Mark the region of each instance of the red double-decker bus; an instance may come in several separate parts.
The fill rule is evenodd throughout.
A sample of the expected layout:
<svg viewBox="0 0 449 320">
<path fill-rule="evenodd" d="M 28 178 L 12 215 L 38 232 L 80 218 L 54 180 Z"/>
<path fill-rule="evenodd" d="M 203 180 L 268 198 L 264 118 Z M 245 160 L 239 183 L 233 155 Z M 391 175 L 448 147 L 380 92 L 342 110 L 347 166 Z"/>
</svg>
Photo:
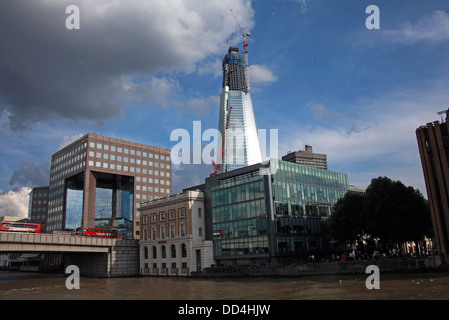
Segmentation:
<svg viewBox="0 0 449 320">
<path fill-rule="evenodd" d="M 113 238 L 119 238 L 118 231 L 115 229 L 92 228 L 86 228 L 84 234 L 86 236 Z"/>
<path fill-rule="evenodd" d="M 41 225 L 39 224 L 26 223 L 18 222 L 12 222 L 4 221 L 0 223 L 0 231 L 7 232 L 16 232 L 35 233 L 41 233 Z"/>
</svg>

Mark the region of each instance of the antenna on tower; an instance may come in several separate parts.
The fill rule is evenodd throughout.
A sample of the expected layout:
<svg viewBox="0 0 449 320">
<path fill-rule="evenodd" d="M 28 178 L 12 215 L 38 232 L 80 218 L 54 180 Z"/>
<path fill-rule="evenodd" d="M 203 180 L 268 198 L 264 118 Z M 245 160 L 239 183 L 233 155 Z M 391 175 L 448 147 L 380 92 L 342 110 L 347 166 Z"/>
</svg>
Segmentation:
<svg viewBox="0 0 449 320">
<path fill-rule="evenodd" d="M 230 9 L 236 20 L 242 31 L 243 40 L 243 44 L 245 57 L 246 66 L 245 64 L 245 73 L 247 85 L 247 89 L 249 92 L 250 87 L 249 76 L 249 72 L 248 65 L 249 67 L 248 58 L 248 44 L 246 38 L 246 37 L 251 35 L 248 28 L 245 29 L 247 30 L 244 30 L 238 19 L 236 15 L 232 9 Z"/>
</svg>

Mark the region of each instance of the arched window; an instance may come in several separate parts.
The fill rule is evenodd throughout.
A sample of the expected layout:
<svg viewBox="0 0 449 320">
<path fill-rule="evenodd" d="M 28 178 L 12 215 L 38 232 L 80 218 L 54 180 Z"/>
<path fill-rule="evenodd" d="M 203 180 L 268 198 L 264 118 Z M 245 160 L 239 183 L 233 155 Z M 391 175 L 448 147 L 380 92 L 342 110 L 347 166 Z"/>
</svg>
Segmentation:
<svg viewBox="0 0 449 320">
<path fill-rule="evenodd" d="M 171 258 L 176 258 L 176 248 L 174 244 L 172 244 L 171 247 Z"/>
<path fill-rule="evenodd" d="M 162 258 L 166 258 L 166 247 L 163 245 L 161 248 L 161 250 Z"/>
<path fill-rule="evenodd" d="M 187 257 L 187 253 L 186 246 L 184 243 L 181 245 L 182 257 L 183 258 Z"/>
<path fill-rule="evenodd" d="M 145 245 L 144 250 L 144 259 L 148 259 L 148 254 L 149 256 L 148 249 Z"/>
<path fill-rule="evenodd" d="M 157 257 L 157 249 L 154 245 L 152 248 L 153 254 L 153 259 L 156 259 Z"/>
</svg>

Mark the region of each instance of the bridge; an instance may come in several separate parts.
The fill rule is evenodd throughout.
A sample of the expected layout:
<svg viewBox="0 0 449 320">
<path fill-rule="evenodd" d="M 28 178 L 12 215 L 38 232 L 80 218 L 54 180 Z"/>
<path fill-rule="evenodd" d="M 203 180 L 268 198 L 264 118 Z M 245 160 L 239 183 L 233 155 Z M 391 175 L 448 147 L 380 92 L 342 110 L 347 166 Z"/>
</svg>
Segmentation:
<svg viewBox="0 0 449 320">
<path fill-rule="evenodd" d="M 0 254 L 11 253 L 62 253 L 64 258 L 64 269 L 69 265 L 75 265 L 79 267 L 81 276 L 94 277 L 111 277 L 134 276 L 139 275 L 139 248 L 138 241 L 129 239 L 117 239 L 93 237 L 67 236 L 62 236 L 46 234 L 16 233 L 4 232 L 0 232 Z"/>
</svg>

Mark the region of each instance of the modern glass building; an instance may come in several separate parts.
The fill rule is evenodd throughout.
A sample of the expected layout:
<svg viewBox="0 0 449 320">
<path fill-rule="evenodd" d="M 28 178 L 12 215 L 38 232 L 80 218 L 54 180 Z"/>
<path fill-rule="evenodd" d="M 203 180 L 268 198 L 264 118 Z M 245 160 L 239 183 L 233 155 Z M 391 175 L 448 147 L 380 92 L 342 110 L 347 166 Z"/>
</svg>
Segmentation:
<svg viewBox="0 0 449 320">
<path fill-rule="evenodd" d="M 263 161 L 252 100 L 247 85 L 245 73 L 245 56 L 238 53 L 238 47 L 230 47 L 222 62 L 223 70 L 223 83 L 220 103 L 219 122 L 218 127 L 223 139 L 226 141 L 223 153 L 222 165 L 219 172 L 225 172 L 250 165 L 262 162 Z M 229 115 L 228 130 L 225 130 L 227 123 Z"/>
<path fill-rule="evenodd" d="M 260 265 L 295 262 L 311 254 L 318 255 L 328 253 L 330 240 L 328 230 L 334 205 L 348 190 L 348 180 L 346 174 L 311 167 L 275 159 L 271 159 L 267 165 L 259 164 L 211 177 L 206 179 L 206 197 L 210 197 L 209 203 L 212 214 L 211 228 L 214 247 L 214 257 L 218 265 L 228 266 L 233 265 Z"/>
</svg>

